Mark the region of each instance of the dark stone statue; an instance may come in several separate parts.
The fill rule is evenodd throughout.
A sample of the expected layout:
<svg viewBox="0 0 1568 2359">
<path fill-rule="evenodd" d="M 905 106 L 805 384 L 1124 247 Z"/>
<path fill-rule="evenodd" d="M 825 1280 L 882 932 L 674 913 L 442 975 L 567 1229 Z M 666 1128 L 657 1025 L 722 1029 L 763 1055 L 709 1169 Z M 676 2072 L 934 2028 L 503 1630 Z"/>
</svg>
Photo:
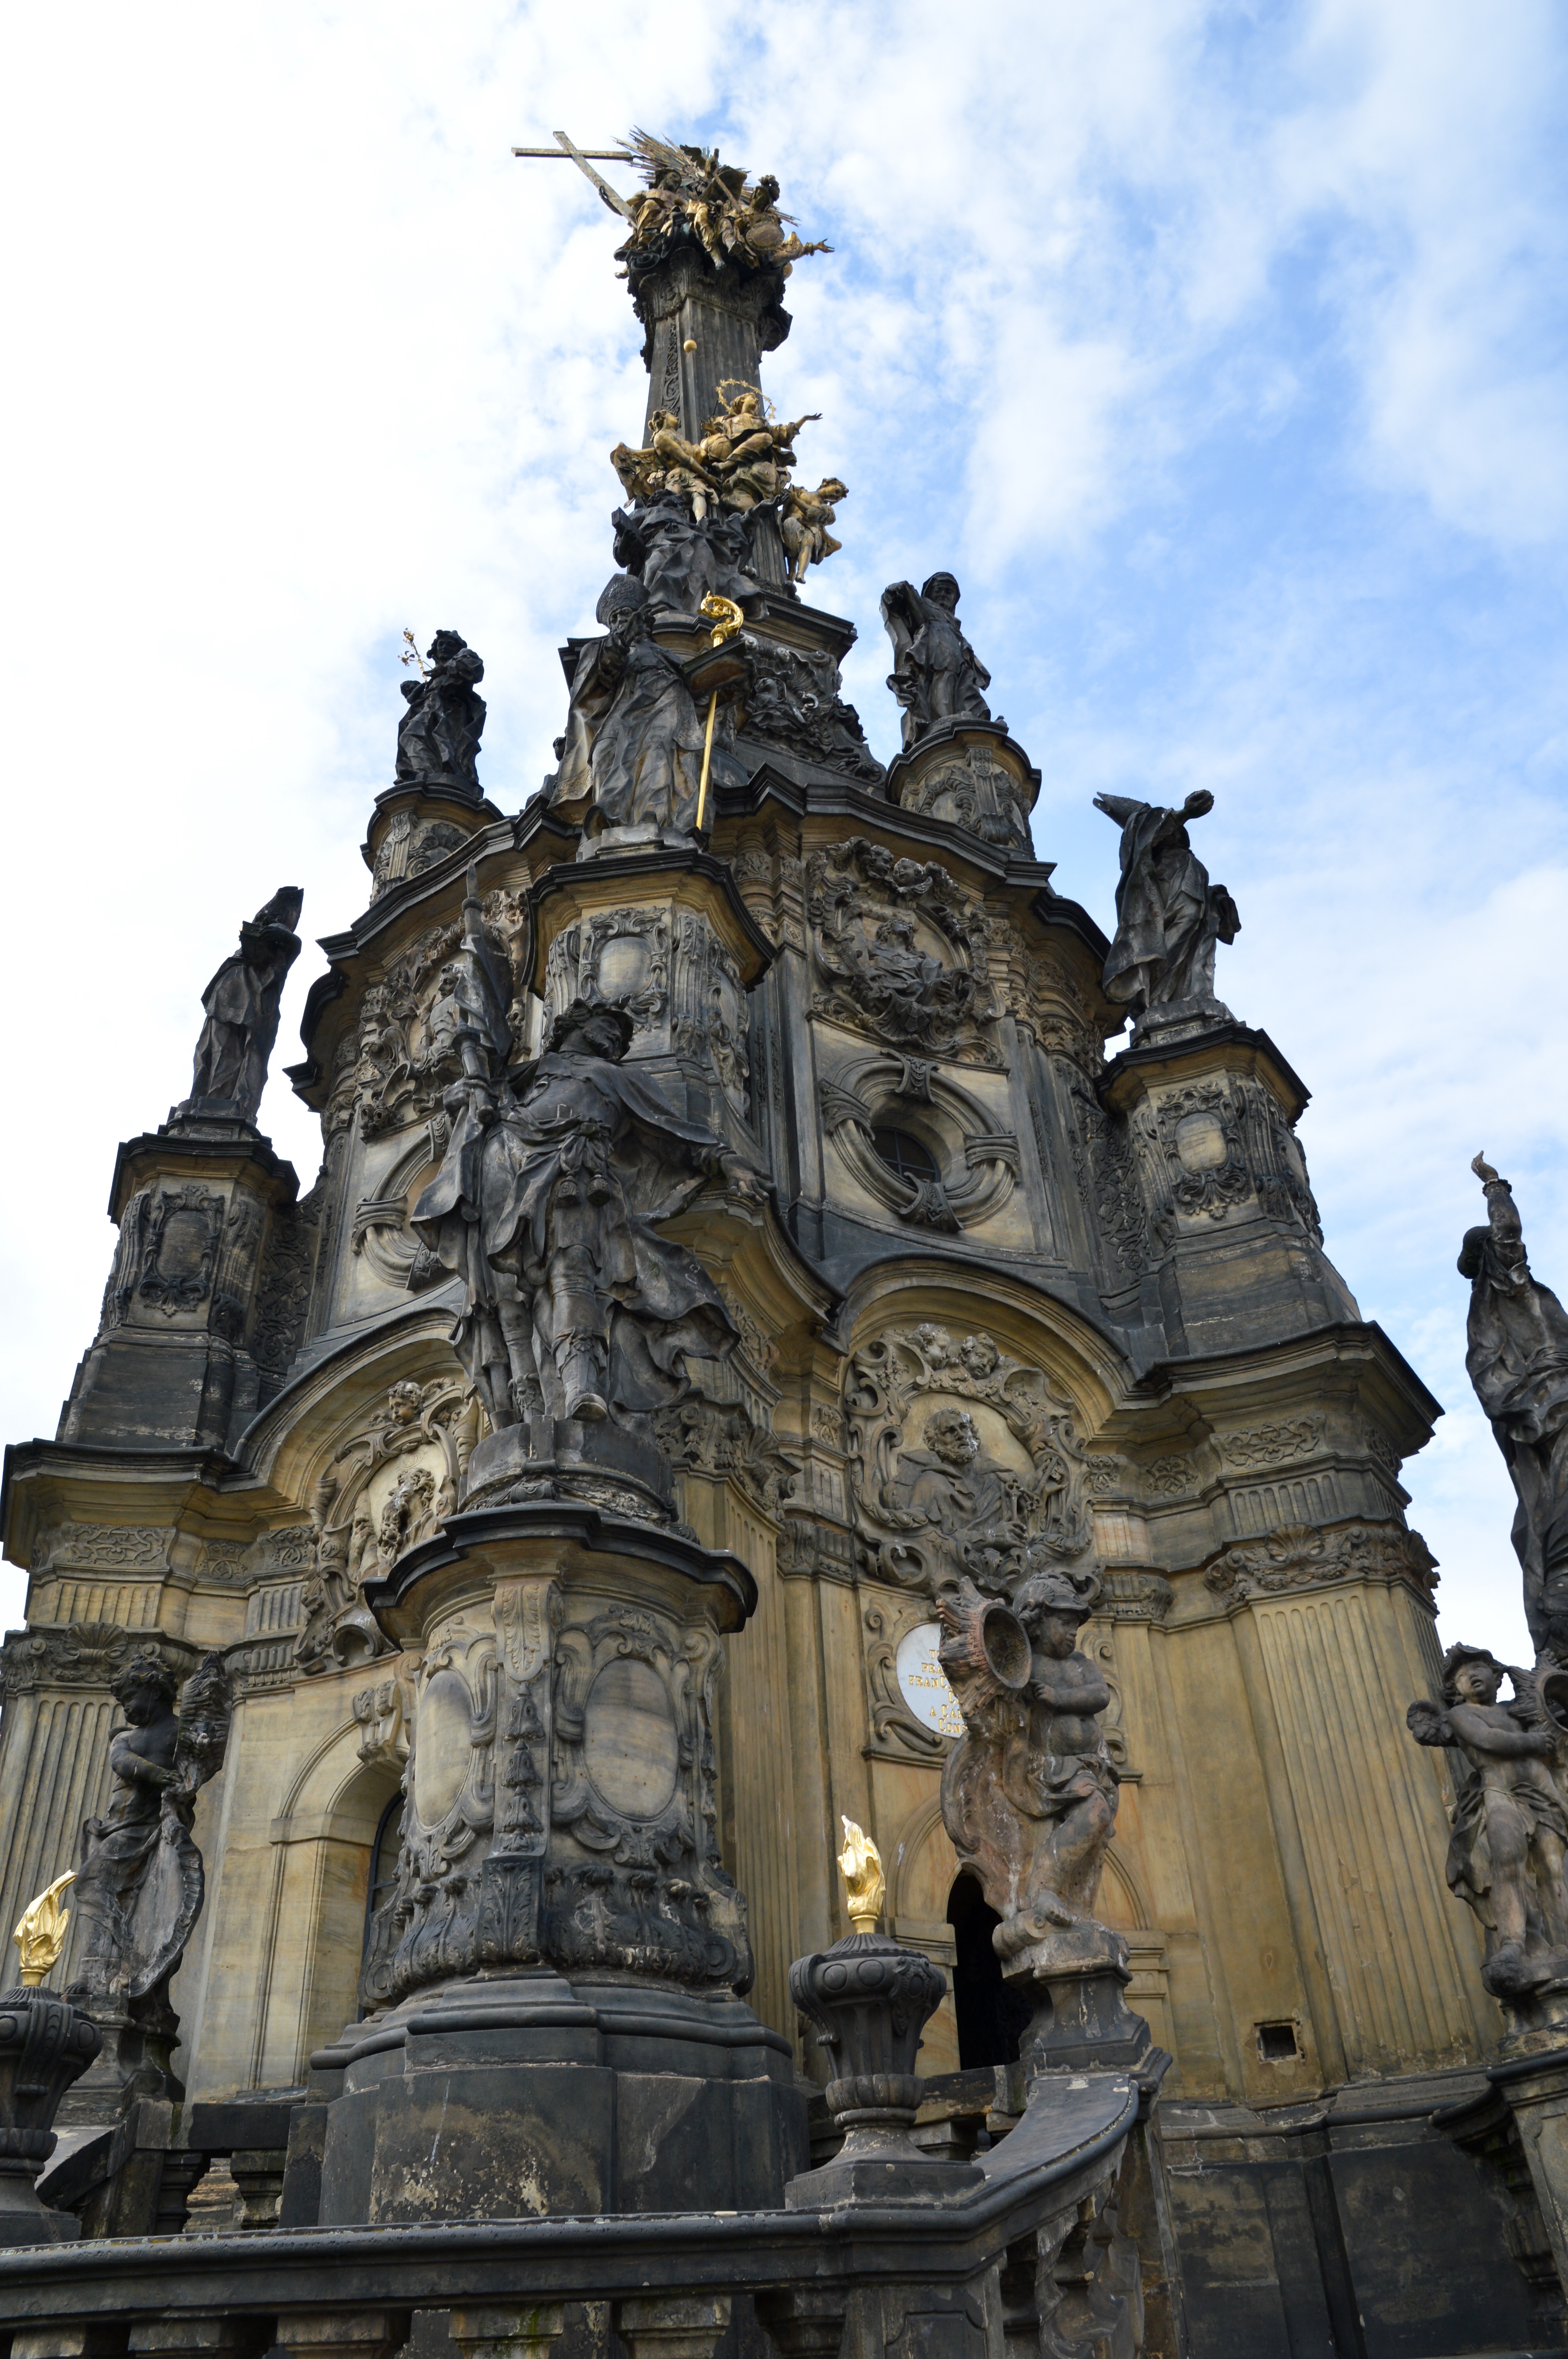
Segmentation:
<svg viewBox="0 0 1568 2359">
<path fill-rule="evenodd" d="M 1471 1166 L 1484 1185 L 1488 1224 L 1466 1231 L 1458 1262 L 1459 1272 L 1472 1282 L 1466 1367 L 1510 1474 L 1518 1496 L 1511 1538 L 1523 1570 L 1524 1611 L 1535 1647 L 1568 1666 L 1568 1314 L 1554 1293 L 1531 1275 L 1510 1185 L 1477 1155 Z"/>
<path fill-rule="evenodd" d="M 446 1266 L 463 1276 L 467 1299 L 453 1342 L 497 1432 L 539 1414 L 595 1423 L 609 1419 L 653 1438 L 652 1418 L 682 1392 L 684 1352 L 721 1358 L 733 1348 L 738 1333 L 715 1284 L 690 1253 L 660 1235 L 654 1217 L 675 1212 L 715 1172 L 760 1191 L 761 1179 L 709 1130 L 677 1119 L 651 1082 L 623 1065 L 633 1022 L 621 1006 L 579 1000 L 555 1019 L 544 1054 L 496 1081 L 465 1080 L 448 1093 L 454 1124 L 442 1168 L 415 1207 L 412 1225 Z"/>
<path fill-rule="evenodd" d="M 1568 1898 L 1563 1879 L 1568 1849 L 1568 1814 L 1559 1779 L 1564 1765 L 1563 1731 L 1545 1708 L 1537 1674 L 1501 1664 L 1486 1649 L 1455 1644 L 1444 1660 L 1443 1708 L 1424 1698 L 1410 1705 L 1406 1722 L 1418 1744 L 1452 1748 L 1464 1767 L 1457 1781 L 1445 1875 L 1451 1889 L 1475 1911 L 1485 1931 L 1484 1984 L 1499 2001 L 1513 2006 L 1568 1978 Z M 1498 1700 L 1505 1673 L 1515 1690 L 1506 1705 Z"/>
<path fill-rule="evenodd" d="M 652 636 L 652 608 L 646 588 L 633 575 L 613 578 L 599 600 L 596 617 L 608 626 L 608 636 L 583 649 L 573 683 L 564 752 L 551 793 L 551 800 L 573 817 L 579 813 L 585 839 L 591 842 L 613 830 L 615 842 L 691 839 L 695 832 L 703 756 L 704 725 L 679 660 Z M 710 766 L 710 795 L 719 782 L 744 784 L 745 772 L 715 739 Z"/>
<path fill-rule="evenodd" d="M 894 669 L 887 680 L 903 710 L 903 742 L 906 752 L 940 723 L 956 720 L 989 721 L 992 716 L 983 693 L 991 677 L 978 660 L 956 616 L 960 587 L 951 573 L 938 572 L 928 578 L 918 593 L 907 581 L 895 583 L 884 590 L 881 611 L 894 650 Z"/>
<path fill-rule="evenodd" d="M 190 1094 L 182 1112 L 229 1114 L 252 1124 L 256 1117 L 277 1028 L 280 1000 L 287 975 L 302 947 L 296 930 L 304 899 L 300 888 L 280 888 L 251 922 L 242 925 L 238 951 L 223 962 L 202 995 L 206 1018 L 196 1049 Z"/>
<path fill-rule="evenodd" d="M 1099 1592 L 1098 1577 L 1044 1563 L 1035 1557 L 1009 1607 L 985 1598 L 967 1579 L 937 1593 L 935 1607 L 945 1634 L 938 1655 L 964 1717 L 965 1732 L 945 1764 L 941 1791 L 943 1822 L 961 1863 L 971 1869 L 1000 1920 L 992 1937 L 1006 1978 L 1032 1996 L 1036 2014 L 1021 2050 L 1027 2066 L 1136 2060 L 1148 2046 L 1148 2027 L 1127 2011 L 1122 1995 L 1130 1977 L 1126 1943 L 1093 1914 L 1118 1811 L 1119 1778 L 1101 1723 L 1112 1696 L 1099 1668 L 1078 1649 L 1077 1638 Z"/>
<path fill-rule="evenodd" d="M 1155 1007 L 1182 1006 L 1220 1015 L 1227 1014 L 1214 993 L 1215 945 L 1233 941 L 1241 926 L 1236 905 L 1224 886 L 1211 886 L 1206 869 L 1192 850 L 1185 823 L 1212 810 L 1214 799 L 1206 789 L 1191 793 L 1179 811 L 1107 794 L 1095 797 L 1095 806 L 1121 828 L 1120 873 L 1116 897 L 1118 929 L 1104 968 L 1106 995 L 1140 1016 Z"/>
<path fill-rule="evenodd" d="M 743 516 L 731 511 L 710 513 L 700 520 L 694 517 L 688 500 L 676 492 L 666 492 L 654 501 L 639 502 L 632 512 L 618 508 L 613 515 L 615 560 L 643 581 L 652 615 L 697 616 L 704 596 L 719 595 L 740 603 L 761 593 L 761 585 L 751 571 L 751 553 Z"/>
<path fill-rule="evenodd" d="M 222 1767 L 233 1701 L 220 1655 L 207 1655 L 186 1684 L 184 1712 L 176 1714 L 178 1679 L 164 1659 L 148 1652 L 132 1659 L 113 1685 L 128 1723 L 112 1737 L 108 1755 L 114 1785 L 104 1817 L 85 1821 L 74 1897 L 83 1918 L 84 1940 L 70 1998 L 120 2031 L 120 2063 L 143 2068 L 135 2095 L 168 2095 L 167 2063 L 178 2032 L 167 1993 L 204 1902 L 204 1870 L 191 1830 L 197 1791 Z"/>
<path fill-rule="evenodd" d="M 484 671 L 482 660 L 454 630 L 438 631 L 426 655 L 429 671 L 421 679 L 403 680 L 400 689 L 409 707 L 399 726 L 395 774 L 398 784 L 448 788 L 478 798 L 481 792 L 475 762 L 488 707 L 476 690 Z"/>
</svg>

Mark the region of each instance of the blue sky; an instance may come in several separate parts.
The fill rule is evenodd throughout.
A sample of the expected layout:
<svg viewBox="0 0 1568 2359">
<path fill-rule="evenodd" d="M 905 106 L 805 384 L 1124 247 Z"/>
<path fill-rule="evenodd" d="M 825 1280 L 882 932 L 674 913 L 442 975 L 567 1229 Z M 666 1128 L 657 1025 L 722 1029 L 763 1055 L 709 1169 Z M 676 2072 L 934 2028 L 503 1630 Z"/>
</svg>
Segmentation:
<svg viewBox="0 0 1568 2359">
<path fill-rule="evenodd" d="M 202 985 L 247 915 L 283 880 L 305 886 L 307 935 L 333 931 L 364 901 L 363 820 L 391 770 L 401 629 L 458 626 L 485 657 L 490 712 L 481 773 L 507 810 L 537 786 L 563 717 L 557 640 L 585 626 L 609 567 L 610 445 L 641 422 L 644 381 L 608 215 L 569 167 L 511 161 L 557 125 L 596 146 L 639 122 L 777 171 L 804 231 L 837 246 L 790 280 L 795 328 L 764 380 L 784 408 L 823 410 L 802 462 L 849 482 L 836 557 L 811 592 L 860 625 L 846 678 L 880 752 L 897 741 L 876 603 L 887 581 L 950 565 L 999 706 L 1044 772 L 1036 846 L 1102 923 L 1110 918 L 1117 842 L 1092 794 L 1217 795 L 1200 845 L 1244 919 L 1219 984 L 1237 1013 L 1269 1030 L 1315 1093 L 1302 1133 L 1337 1265 L 1450 1412 L 1407 1480 L 1443 1572 L 1444 1633 L 1522 1648 L 1506 1477 L 1465 1384 L 1458 1238 L 1482 1209 L 1468 1159 L 1480 1147 L 1514 1180 L 1537 1270 L 1568 1293 L 1561 971 L 1568 937 L 1564 17 L 1541 0 L 1349 0 L 1244 7 L 1172 0 L 838 6 L 795 0 L 677 42 L 669 18 L 611 1 L 587 13 L 480 0 L 434 16 L 399 0 L 127 10 L 93 1 L 17 27 L 10 63 L 28 103 L 6 156 L 10 309 L 25 363 L 5 386 L 10 897 L 4 936 L 14 1137 L 5 1169 L 4 1431 L 48 1432 L 93 1322 L 113 1239 L 103 1212 L 116 1140 L 156 1124 L 184 1089 Z M 263 1121 L 309 1180 L 315 1125 L 276 1080 Z M 315 951 L 295 970 L 276 1062 L 287 1062 Z"/>
</svg>

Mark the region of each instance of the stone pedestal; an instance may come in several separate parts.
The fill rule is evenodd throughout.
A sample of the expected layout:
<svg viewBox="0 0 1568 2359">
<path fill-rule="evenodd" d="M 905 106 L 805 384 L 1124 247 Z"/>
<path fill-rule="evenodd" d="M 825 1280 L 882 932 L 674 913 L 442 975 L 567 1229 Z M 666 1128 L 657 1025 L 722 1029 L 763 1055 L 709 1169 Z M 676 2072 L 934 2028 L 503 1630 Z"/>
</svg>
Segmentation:
<svg viewBox="0 0 1568 2359">
<path fill-rule="evenodd" d="M 1568 2043 L 1510 2057 L 1489 2069 L 1487 2078 L 1512 2117 L 1529 2168 L 1533 2190 L 1564 2295 L 1568 2297 Z M 1560 2026 L 1554 2036 L 1561 2041 L 1563 2033 Z"/>
<path fill-rule="evenodd" d="M 361 855 L 373 875 L 372 903 L 401 884 L 451 857 L 477 832 L 503 816 L 487 799 L 451 784 L 398 784 L 378 796 Z"/>
<path fill-rule="evenodd" d="M 718 1856 L 714 1699 L 725 1633 L 738 1630 L 755 1605 L 755 1583 L 736 1558 L 705 1550 L 674 1527 L 604 1511 L 581 1498 L 531 1496 L 460 1512 L 370 1593 L 382 1625 L 419 1658 L 396 1889 L 373 1926 L 362 1992 L 373 2014 L 313 2059 L 313 2093 L 329 2101 L 321 2165 L 321 2223 L 776 2204 L 805 2151 L 805 2117 L 785 2041 L 741 2002 L 752 1975 L 744 1903 Z M 482 1486 L 512 1471 L 476 1453 L 469 1474 Z M 522 1489 L 539 1480 L 540 1459 L 519 1457 Z"/>
<path fill-rule="evenodd" d="M 1126 2006 L 1125 1993 L 1131 1978 L 1120 1936 L 1105 1932 L 1105 1944 L 1118 1954 L 1070 1960 L 1055 1954 L 1055 1944 L 1035 1944 L 1003 1964 L 1004 1982 L 1030 2002 L 1035 2012 L 1019 2040 L 1020 2060 L 1027 2076 L 1054 2070 L 1136 2071 L 1152 2050 L 1152 2038 L 1147 2021 Z"/>
<path fill-rule="evenodd" d="M 115 2006 L 93 1999 L 85 1985 L 72 1984 L 80 2011 L 90 2014 L 103 2043 L 92 2064 L 61 2100 L 58 2118 L 62 2129 L 114 2122 L 143 2101 L 181 2101 L 185 2089 L 172 2071 L 172 2056 L 180 2040 L 180 2023 L 168 2002 L 167 1984 L 143 2000 Z"/>
<path fill-rule="evenodd" d="M 261 1273 L 277 1231 L 290 1221 L 297 1190 L 297 1174 L 250 1124 L 186 1101 L 158 1131 L 121 1145 L 109 1205 L 121 1234 L 104 1298 L 99 1334 L 79 1365 L 61 1420 L 60 1440 L 146 1451 L 180 1447 L 222 1448 L 254 1414 L 265 1379 L 280 1377 L 283 1343 L 258 1318 Z"/>
<path fill-rule="evenodd" d="M 740 1146 L 748 1143 L 751 1094 L 746 998 L 773 957 L 773 947 L 743 905 L 730 867 L 693 846 L 623 848 L 548 869 L 529 894 L 534 927 L 534 961 L 530 982 L 554 1016 L 579 997 L 617 1002 L 628 1008 L 635 1026 L 627 1062 L 648 1067 L 678 1115 L 708 1124 Z"/>
<path fill-rule="evenodd" d="M 941 723 L 896 757 L 887 772 L 887 794 L 901 808 L 943 820 L 999 848 L 1013 848 L 1027 856 L 1032 842 L 1028 817 L 1039 792 L 1041 774 L 1000 724 L 963 720 Z"/>
<path fill-rule="evenodd" d="M 1107 1201 L 1116 1190 L 1124 1219 L 1141 1237 L 1143 1317 L 1193 1353 L 1241 1348 L 1264 1332 L 1277 1338 L 1359 1318 L 1356 1304 L 1322 1250 L 1320 1223 L 1294 1127 L 1309 1094 L 1267 1035 L 1237 1023 L 1217 1004 L 1181 1003 L 1152 1011 L 1140 1022 L 1133 1045 L 1108 1065 L 1098 1090 L 1110 1126 L 1096 1153 Z"/>
<path fill-rule="evenodd" d="M 930 1960 L 876 1932 L 856 1932 L 824 1952 L 796 1961 L 790 1971 L 791 1995 L 834 2055 L 837 2071 L 825 2097 L 844 2141 L 839 2153 L 825 2165 L 793 2180 L 785 2198 L 791 2209 L 811 2209 L 847 2202 L 940 2201 L 979 2183 L 983 2175 L 977 2164 L 940 2160 L 915 2144 L 911 2135 L 925 2085 L 914 2068 L 924 2026 L 945 1995 L 945 1976 Z"/>
</svg>

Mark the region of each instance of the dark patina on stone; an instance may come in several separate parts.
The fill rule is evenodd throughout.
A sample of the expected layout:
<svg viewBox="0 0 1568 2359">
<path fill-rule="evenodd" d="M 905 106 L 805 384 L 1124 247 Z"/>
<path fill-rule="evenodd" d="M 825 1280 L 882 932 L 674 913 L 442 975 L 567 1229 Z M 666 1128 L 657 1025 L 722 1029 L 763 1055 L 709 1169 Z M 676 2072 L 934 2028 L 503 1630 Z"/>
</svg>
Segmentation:
<svg viewBox="0 0 1568 2359">
<path fill-rule="evenodd" d="M 0 2246 L 72 2240 L 81 2234 L 81 2223 L 71 2213 L 48 2209 L 35 2191 L 34 2181 L 46 2166 L 58 2142 L 52 2125 L 62 2097 L 99 2054 L 103 2037 L 89 2017 L 47 1987 L 21 1986 L 0 1994 Z"/>
<path fill-rule="evenodd" d="M 914 2069 L 924 2027 L 944 1998 L 946 1979 L 934 1962 L 877 1932 L 856 1932 L 822 1952 L 794 1962 L 790 1974 L 791 1997 L 835 2056 L 839 2070 L 826 2090 L 827 2104 L 845 2141 L 832 2162 L 791 2182 L 785 2201 L 794 2210 L 849 2201 L 925 2199 L 941 2201 L 982 2177 L 977 2165 L 938 2162 L 922 2152 L 910 2136 L 925 2084 Z"/>
</svg>

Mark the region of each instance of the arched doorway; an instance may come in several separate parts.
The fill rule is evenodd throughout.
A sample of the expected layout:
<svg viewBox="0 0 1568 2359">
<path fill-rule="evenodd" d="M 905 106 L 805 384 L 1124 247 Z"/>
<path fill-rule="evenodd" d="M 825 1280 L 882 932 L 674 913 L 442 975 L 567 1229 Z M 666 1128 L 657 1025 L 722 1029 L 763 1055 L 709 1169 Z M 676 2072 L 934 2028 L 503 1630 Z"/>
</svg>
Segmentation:
<svg viewBox="0 0 1568 2359">
<path fill-rule="evenodd" d="M 955 1947 L 953 1985 L 961 2071 L 1012 2062 L 1018 2060 L 1020 2038 L 1033 2013 L 1028 2001 L 1003 1982 L 1000 1962 L 992 1945 L 992 1930 L 1001 1920 L 985 1901 L 978 1878 L 965 1870 L 953 1881 L 946 1916 L 953 1930 Z"/>
</svg>

